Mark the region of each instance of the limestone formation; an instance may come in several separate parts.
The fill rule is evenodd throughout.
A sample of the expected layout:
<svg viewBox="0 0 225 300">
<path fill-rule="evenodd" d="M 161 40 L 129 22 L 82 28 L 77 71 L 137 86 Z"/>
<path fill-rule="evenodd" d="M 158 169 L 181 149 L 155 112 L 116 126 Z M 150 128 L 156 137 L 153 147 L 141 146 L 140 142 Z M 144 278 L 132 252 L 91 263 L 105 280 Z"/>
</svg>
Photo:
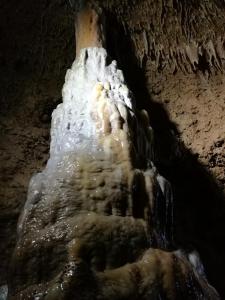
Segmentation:
<svg viewBox="0 0 225 300">
<path fill-rule="evenodd" d="M 27 200 L 18 224 L 18 239 L 11 265 L 9 284 L 9 300 L 25 299 L 48 300 L 62 299 L 103 300 L 131 299 L 135 300 L 180 299 L 220 299 L 216 291 L 207 281 L 202 264 L 197 252 L 187 253 L 174 247 L 173 240 L 173 198 L 170 183 L 159 173 L 154 165 L 154 134 L 150 125 L 148 113 L 144 110 L 139 111 L 136 106 L 134 96 L 128 88 L 122 72 L 117 66 L 117 62 L 111 59 L 104 48 L 105 41 L 103 16 L 90 6 L 86 6 L 78 15 L 76 21 L 76 51 L 77 57 L 72 66 L 67 72 L 62 94 L 63 102 L 57 106 L 52 115 L 50 157 L 44 170 L 31 178 Z M 194 42 L 192 46 L 186 46 L 185 54 L 193 68 L 198 64 L 198 53 Z M 216 58 L 213 43 L 208 42 L 209 61 Z M 142 34 L 145 52 L 150 51 L 146 31 Z"/>
<path fill-rule="evenodd" d="M 174 250 L 176 256 L 192 263 L 204 279 L 204 268 L 210 283 L 221 293 L 221 299 L 225 298 L 225 236 L 224 167 L 225 163 L 224 148 L 225 143 L 224 58 L 225 0 L 219 0 L 98 0 L 89 1 L 95 5 L 96 11 L 89 9 L 89 15 L 78 15 L 76 27 L 89 22 L 93 13 L 95 22 L 90 26 L 81 26 L 77 31 L 77 48 L 98 46 L 106 48 L 109 55 L 117 60 L 119 68 L 123 70 L 128 85 L 135 95 L 137 107 L 146 109 L 148 113 L 134 109 L 137 119 L 147 127 L 149 120 L 154 131 L 154 145 L 150 145 L 151 157 L 145 168 L 146 160 L 141 158 L 131 162 L 133 169 L 128 174 L 140 188 L 131 191 L 133 199 L 145 199 L 140 202 L 135 200 L 132 210 L 134 219 L 139 219 L 132 228 L 136 236 L 140 230 L 140 241 L 133 246 L 126 241 L 135 239 L 128 230 L 124 230 L 126 249 L 119 251 L 125 255 L 117 260 L 126 267 L 127 249 L 131 249 L 128 263 L 141 261 L 139 249 L 145 248 L 145 231 L 150 235 L 151 250 L 157 251 L 157 244 L 162 244 L 165 252 L 160 252 L 160 258 Z M 60 0 L 22 1 L 1 1 L 0 76 L 1 111 L 0 122 L 1 131 L 0 198 L 0 300 L 6 299 L 8 282 L 10 295 L 16 295 L 27 287 L 35 287 L 35 282 L 42 283 L 41 291 L 49 273 L 59 274 L 67 263 L 67 240 L 63 237 L 62 246 L 57 242 L 47 249 L 43 243 L 36 247 L 36 253 L 22 247 L 21 256 L 25 262 L 17 263 L 18 246 L 10 269 L 9 264 L 16 241 L 16 223 L 26 200 L 27 187 L 32 173 L 42 171 L 49 156 L 49 133 L 51 113 L 61 101 L 61 89 L 66 71 L 74 59 L 74 15 L 68 2 Z M 78 166 L 75 173 L 79 174 L 84 192 L 80 193 L 66 184 L 57 170 L 56 192 L 61 198 L 60 185 L 66 196 L 65 200 L 51 200 L 50 189 L 45 171 L 31 181 L 29 197 L 34 203 L 28 201 L 20 220 L 18 245 L 23 245 L 25 239 L 31 244 L 31 237 L 40 242 L 45 236 L 30 230 L 36 218 L 48 222 L 49 210 L 55 211 L 55 220 L 61 217 L 64 205 L 70 211 L 70 200 L 75 193 L 83 199 L 79 201 L 95 208 L 88 195 L 96 179 L 98 198 L 104 192 L 102 180 L 108 183 L 109 207 L 103 215 L 106 219 L 99 218 L 105 202 L 98 201 L 98 212 L 90 211 L 90 218 L 84 212 L 76 223 L 84 216 L 84 230 L 77 235 L 84 235 L 92 222 L 98 222 L 98 228 L 111 226 L 108 217 L 111 210 L 118 227 L 128 227 L 130 212 L 122 224 L 119 220 L 127 213 L 125 204 L 117 208 L 118 202 L 111 192 L 111 179 L 118 185 L 119 177 L 117 172 L 111 173 L 115 168 L 107 158 L 101 180 L 99 172 L 90 173 L 91 159 L 76 156 L 75 160 L 85 166 L 84 178 Z M 151 191 L 152 181 L 157 188 L 149 210 L 153 215 L 149 224 L 157 224 L 146 229 L 146 220 L 140 217 L 147 198 L 144 190 Z M 171 212 L 171 199 L 166 205 L 161 192 L 156 196 L 163 182 L 170 185 L 160 174 L 164 175 L 172 183 L 174 202 L 174 221 Z M 89 266 L 102 272 L 105 268 L 117 268 L 113 258 L 103 264 L 104 259 L 87 259 Z M 95 130 L 108 132 L 109 142 L 111 137 L 106 107 L 102 113 L 106 101 L 96 100 L 97 106 L 105 125 Z M 128 180 L 125 175 L 118 192 L 126 203 Z M 102 90 L 104 94 L 108 87 L 98 81 L 92 91 Z M 203 268 L 196 255 L 186 249 L 197 249 L 204 264 Z M 79 29 L 85 33 L 85 43 L 79 45 Z M 124 152 L 114 145 L 115 157 L 121 158 Z M 40 276 L 31 283 L 25 277 L 32 278 L 34 273 Z M 84 244 L 97 238 L 84 236 Z M 64 235 L 67 229 L 58 229 L 57 236 Z M 41 190 L 36 199 L 32 194 L 32 190 Z M 71 186 L 78 186 L 78 179 L 72 180 Z M 72 241 L 68 249 L 74 257 Z M 105 27 L 102 22 L 102 11 L 106 17 Z M 68 0 L 75 4 L 85 2 L 80 0 Z M 120 169 L 125 170 L 128 163 L 123 162 Z M 42 198 L 47 192 L 46 208 Z M 173 225 L 175 246 L 171 241 Z M 102 28 L 106 30 L 106 46 Z M 91 289 L 91 285 L 85 283 L 85 289 Z M 38 206 L 40 196 L 43 208 Z M 75 210 L 78 215 L 81 210 L 78 206 Z M 63 143 L 66 139 L 60 136 L 59 140 Z M 104 251 L 97 250 L 102 258 Z M 19 278 L 18 284 L 14 285 L 15 278 Z M 107 57 L 107 66 L 112 62 Z M 151 161 L 158 167 L 158 173 Z M 47 257 L 54 257 L 54 263 Z M 172 269 L 176 273 L 176 263 Z M 129 157 L 135 157 L 132 151 Z M 35 204 L 39 213 L 35 213 Z M 51 233 L 47 225 L 46 232 Z M 30 208 L 34 214 L 29 215 Z M 21 285 L 22 276 L 25 283 Z M 96 122 L 102 125 L 97 117 Z M 117 244 L 110 241 L 109 245 Z"/>
<path fill-rule="evenodd" d="M 62 299 L 100 299 L 104 300 L 125 299 L 218 299 L 217 293 L 207 282 L 192 261 L 182 254 L 168 251 L 172 244 L 172 197 L 170 183 L 157 172 L 153 164 L 154 154 L 153 147 L 154 143 L 153 132 L 149 124 L 148 115 L 145 111 L 137 111 L 132 94 L 126 86 L 122 71 L 118 69 L 115 61 L 110 61 L 104 48 L 88 48 L 82 50 L 67 74 L 63 90 L 63 103 L 59 104 L 52 116 L 50 157 L 44 171 L 34 176 L 31 180 L 27 200 L 18 225 L 18 242 L 13 256 L 9 292 L 9 299 L 43 299 L 47 300 Z"/>
<path fill-rule="evenodd" d="M 69 0 L 74 8 L 78 9 L 80 2 L 90 3 L 96 7 L 100 7 L 110 11 L 114 10 L 118 20 L 123 24 L 125 31 L 130 31 L 132 44 L 141 66 L 145 57 L 150 59 L 152 68 L 156 70 L 161 70 L 168 69 L 172 71 L 180 70 L 187 74 L 195 71 L 203 66 L 210 70 L 216 69 L 222 71 L 224 64 L 225 53 L 224 44 L 224 28 L 220 28 L 223 23 L 224 5 L 224 0 L 212 1 L 209 0 L 203 1 L 198 0 L 189 2 L 181 0 L 153 1 L 155 0 L 142 1 L 134 0 L 112 1 L 108 0 L 104 1 L 98 0 L 81 1 Z"/>
</svg>

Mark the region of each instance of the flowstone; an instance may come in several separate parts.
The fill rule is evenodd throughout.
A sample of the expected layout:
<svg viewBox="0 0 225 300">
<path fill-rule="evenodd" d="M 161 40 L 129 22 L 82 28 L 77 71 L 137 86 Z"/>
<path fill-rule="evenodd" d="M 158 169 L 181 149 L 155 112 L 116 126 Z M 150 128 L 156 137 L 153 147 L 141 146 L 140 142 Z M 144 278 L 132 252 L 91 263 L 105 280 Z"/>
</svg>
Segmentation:
<svg viewBox="0 0 225 300">
<path fill-rule="evenodd" d="M 149 124 L 147 111 L 137 111 L 132 95 L 125 83 L 122 71 L 118 69 L 115 61 L 110 61 L 104 48 L 87 48 L 82 50 L 67 74 L 63 92 L 63 101 L 52 114 L 50 157 L 45 170 L 31 178 L 27 201 L 18 223 L 18 242 L 13 256 L 9 288 L 9 299 L 34 299 L 38 300 L 67 299 L 109 300 L 118 299 L 218 299 L 217 293 L 207 282 L 194 258 L 194 254 L 188 256 L 179 251 L 170 251 L 172 244 L 172 194 L 169 182 L 159 174 L 154 166 L 153 132 Z"/>
</svg>

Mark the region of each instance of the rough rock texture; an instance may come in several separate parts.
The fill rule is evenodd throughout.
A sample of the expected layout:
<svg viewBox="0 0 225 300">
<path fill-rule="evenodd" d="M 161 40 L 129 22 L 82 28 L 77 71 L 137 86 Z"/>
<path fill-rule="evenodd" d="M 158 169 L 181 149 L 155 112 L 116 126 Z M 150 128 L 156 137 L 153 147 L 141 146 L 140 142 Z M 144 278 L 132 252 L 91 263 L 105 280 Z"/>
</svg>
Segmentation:
<svg viewBox="0 0 225 300">
<path fill-rule="evenodd" d="M 172 183 L 174 189 L 175 227 L 175 240 L 184 248 L 197 248 L 203 261 L 210 282 L 224 295 L 225 266 L 224 221 L 225 217 L 224 186 L 224 96 L 223 51 L 218 50 L 218 42 L 223 45 L 224 29 L 224 0 L 207 1 L 128 1 L 100 1 L 106 7 L 110 51 L 113 57 L 117 59 L 125 72 L 125 76 L 138 100 L 137 106 L 149 108 L 150 121 L 155 133 L 155 140 L 161 153 L 157 167 Z M 0 28 L 1 116 L 1 170 L 0 251 L 1 262 L 0 285 L 6 282 L 9 259 L 15 244 L 17 218 L 26 198 L 27 185 L 31 174 L 44 167 L 48 154 L 48 133 L 51 112 L 61 100 L 61 92 L 65 71 L 74 59 L 74 20 L 65 1 L 35 1 L 32 5 L 27 1 L 8 1 L 2 0 L 0 6 L 1 24 Z M 194 49 L 194 57 L 198 56 L 198 63 L 191 64 L 186 54 L 186 49 Z M 212 55 L 208 54 L 204 46 L 213 42 L 207 49 L 211 49 Z M 199 53 L 199 48 L 203 48 L 203 54 Z M 176 56 L 182 50 L 184 54 Z M 167 54 L 158 55 L 163 51 Z"/>
<path fill-rule="evenodd" d="M 61 100 L 61 90 L 66 70 L 71 63 L 75 53 L 74 44 L 74 18 L 71 18 L 70 9 L 59 1 L 52 3 L 44 1 L 37 1 L 31 5 L 27 5 L 27 1 L 1 1 L 0 8 L 1 19 L 0 58 L 0 99 L 1 103 L 0 134 L 1 138 L 0 143 L 0 177 L 0 254 L 1 258 L 0 269 L 0 286 L 6 282 L 9 263 L 16 240 L 16 226 L 20 212 L 25 202 L 29 180 L 32 174 L 43 168 L 47 161 L 49 150 L 49 130 L 52 111 Z"/>
<path fill-rule="evenodd" d="M 192 24 L 186 27 L 187 36 L 184 29 L 183 17 L 180 17 L 176 27 L 171 27 L 181 10 L 176 11 L 175 0 L 168 9 L 169 2 L 151 3 L 150 9 L 147 1 L 132 1 L 131 10 L 126 10 L 122 3 L 114 6 L 117 13 L 114 17 L 109 18 L 109 35 L 111 23 L 117 26 L 117 34 L 110 36 L 110 47 L 113 57 L 117 57 L 120 64 L 124 66 L 125 76 L 137 99 L 137 106 L 148 111 L 150 118 L 150 122 L 154 130 L 157 150 L 156 164 L 159 170 L 169 179 L 172 184 L 174 192 L 175 236 L 176 242 L 184 247 L 197 248 L 204 261 L 211 282 L 225 295 L 224 286 L 225 249 L 223 228 L 225 224 L 224 177 L 225 164 L 224 159 L 225 148 L 224 143 L 225 105 L 223 84 L 224 80 L 224 60 L 223 55 L 219 56 L 221 70 L 209 61 L 209 57 L 204 50 L 204 55 L 200 55 L 196 69 L 192 67 L 189 60 L 174 53 L 173 49 L 181 49 L 176 45 L 184 40 L 188 44 L 192 44 L 192 39 L 201 44 L 210 37 L 213 41 L 213 47 L 217 47 L 214 37 L 220 35 L 224 27 L 224 1 L 184 2 L 179 2 L 179 6 L 183 12 L 183 16 L 187 13 L 189 20 L 199 22 L 194 31 Z M 152 55 L 146 50 L 150 47 L 157 49 L 154 43 L 160 44 L 166 53 L 171 51 L 171 55 L 162 56 L 158 65 L 157 55 Z M 152 16 L 151 21 L 154 30 L 147 30 L 148 18 L 140 17 L 140 23 L 137 17 L 138 14 Z M 129 16 L 126 23 L 116 17 L 121 14 Z M 199 13 L 203 16 L 200 24 Z M 169 28 L 174 28 L 173 33 L 169 32 Z M 173 17 L 168 13 L 173 11 Z M 129 53 L 125 52 L 128 46 Z M 120 43 L 116 43 L 119 37 Z"/>
<path fill-rule="evenodd" d="M 208 284 L 204 275 L 199 272 L 193 254 L 188 259 L 180 252 L 168 252 L 172 239 L 172 198 L 171 187 L 167 180 L 161 176 L 153 165 L 153 135 L 146 110 L 138 113 L 133 103 L 131 95 L 124 81 L 123 75 L 113 60 L 109 65 L 106 51 L 102 48 L 89 48 L 82 50 L 66 76 L 66 80 L 63 90 L 63 103 L 57 107 L 52 116 L 50 156 L 46 168 L 31 179 L 27 200 L 18 225 L 18 241 L 13 256 L 9 284 L 9 299 L 100 299 L 104 300 L 121 299 L 159 299 L 160 296 L 169 299 L 219 299 L 215 290 Z"/>
<path fill-rule="evenodd" d="M 166 121 L 155 129 L 168 138 L 158 138 L 158 150 L 162 149 L 157 165 L 161 172 L 172 182 L 174 193 L 175 223 L 177 243 L 189 245 L 198 249 L 203 260 L 211 281 L 216 283 L 218 288 L 223 294 L 224 270 L 224 234 L 223 230 L 225 217 L 224 191 L 225 149 L 224 143 L 225 105 L 223 87 L 224 75 L 218 74 L 205 78 L 200 72 L 195 75 L 186 75 L 179 73 L 175 75 L 167 74 L 162 87 L 162 73 L 152 85 L 148 87 L 154 100 L 153 104 L 157 106 L 160 117 L 164 116 Z M 169 113 L 165 115 L 161 113 L 161 108 Z M 165 148 L 165 143 L 170 144 L 170 147 Z M 214 274 L 213 268 L 217 268 Z M 175 85 L 173 80 L 177 80 Z"/>
</svg>

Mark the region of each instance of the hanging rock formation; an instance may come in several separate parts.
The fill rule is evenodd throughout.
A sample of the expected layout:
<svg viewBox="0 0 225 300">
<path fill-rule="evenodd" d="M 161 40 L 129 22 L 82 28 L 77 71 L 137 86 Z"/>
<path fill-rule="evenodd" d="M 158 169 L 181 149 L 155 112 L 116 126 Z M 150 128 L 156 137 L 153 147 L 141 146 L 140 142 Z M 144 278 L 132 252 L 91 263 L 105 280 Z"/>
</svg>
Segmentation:
<svg viewBox="0 0 225 300">
<path fill-rule="evenodd" d="M 219 299 L 217 293 L 208 283 L 204 275 L 201 263 L 195 253 L 189 254 L 179 250 L 170 252 L 172 245 L 172 194 L 169 182 L 159 174 L 154 166 L 154 143 L 153 132 L 150 126 L 147 112 L 136 110 L 134 99 L 125 82 L 122 71 L 117 68 L 117 64 L 109 58 L 105 49 L 101 48 L 98 31 L 94 30 L 91 43 L 77 38 L 77 57 L 71 68 L 67 73 L 63 91 L 63 102 L 53 111 L 52 119 L 50 156 L 46 168 L 31 179 L 26 203 L 18 224 L 18 240 L 12 261 L 8 299 L 43 299 L 47 300 L 62 299 L 97 299 L 101 300 L 126 299 Z M 81 22 L 85 19 L 94 16 L 92 11 L 89 15 L 82 15 Z M 82 49 L 83 45 L 92 47 Z M 77 31 L 77 37 L 82 37 Z"/>
<path fill-rule="evenodd" d="M 211 71 L 214 69 L 221 71 L 224 65 L 225 54 L 224 43 L 224 26 L 222 26 L 225 12 L 224 4 L 224 0 L 211 1 L 209 0 L 204 1 L 198 0 L 194 1 L 172 0 L 162 0 L 156 1 L 152 0 L 144 1 L 134 0 L 110 1 L 88 0 L 92 5 L 103 7 L 107 10 L 114 11 L 116 16 L 123 26 L 131 35 L 132 43 L 141 65 L 145 56 L 150 59 L 152 69 L 156 71 L 168 69 L 173 72 L 181 69 L 184 73 L 190 73 L 194 72 L 200 68 L 205 64 L 205 68 Z M 69 0 L 76 10 L 79 7 L 76 0 Z"/>
</svg>

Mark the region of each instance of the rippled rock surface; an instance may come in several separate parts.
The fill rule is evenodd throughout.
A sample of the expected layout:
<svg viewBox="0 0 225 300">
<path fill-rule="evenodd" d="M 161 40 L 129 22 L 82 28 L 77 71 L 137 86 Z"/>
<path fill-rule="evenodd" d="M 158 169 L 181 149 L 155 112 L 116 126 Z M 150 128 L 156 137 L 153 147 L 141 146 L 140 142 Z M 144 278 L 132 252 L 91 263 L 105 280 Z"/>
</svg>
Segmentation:
<svg viewBox="0 0 225 300">
<path fill-rule="evenodd" d="M 52 120 L 50 158 L 44 171 L 31 178 L 28 194 L 28 198 L 18 225 L 18 240 L 12 261 L 9 289 L 9 299 L 34 299 L 38 300 L 71 299 L 90 300 L 147 299 L 218 299 L 217 293 L 207 282 L 196 254 L 185 254 L 181 251 L 169 251 L 172 243 L 172 194 L 169 182 L 159 174 L 154 166 L 153 135 L 146 111 L 136 111 L 134 100 L 125 83 L 122 72 L 118 69 L 115 61 L 110 61 L 104 48 L 88 48 L 82 50 L 67 74 L 63 92 L 63 103 L 59 105 L 53 113 Z"/>
</svg>

